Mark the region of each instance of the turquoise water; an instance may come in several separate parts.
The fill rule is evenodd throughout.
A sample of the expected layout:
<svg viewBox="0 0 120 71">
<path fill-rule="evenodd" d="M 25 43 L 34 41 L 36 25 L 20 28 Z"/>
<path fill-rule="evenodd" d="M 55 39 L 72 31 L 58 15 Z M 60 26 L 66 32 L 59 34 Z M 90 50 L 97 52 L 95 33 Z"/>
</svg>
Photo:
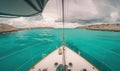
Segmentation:
<svg viewBox="0 0 120 71">
<path fill-rule="evenodd" d="M 0 71 L 26 71 L 43 58 L 43 56 L 48 54 L 54 50 L 61 45 L 61 39 L 62 29 L 34 29 L 30 30 L 24 30 L 16 32 L 3 34 L 0 34 Z M 120 71 L 120 32 L 113 32 L 101 31 L 97 31 L 78 29 L 65 29 L 66 45 L 76 52 L 80 52 L 80 54 L 90 62 L 100 69 L 102 71 Z"/>
</svg>

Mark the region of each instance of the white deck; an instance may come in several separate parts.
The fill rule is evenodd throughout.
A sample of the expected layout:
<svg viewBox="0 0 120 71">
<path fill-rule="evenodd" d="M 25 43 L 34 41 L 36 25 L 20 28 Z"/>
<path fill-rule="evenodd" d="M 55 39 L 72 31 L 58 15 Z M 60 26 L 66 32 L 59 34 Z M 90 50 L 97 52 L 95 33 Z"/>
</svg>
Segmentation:
<svg viewBox="0 0 120 71">
<path fill-rule="evenodd" d="M 68 65 L 68 69 L 71 69 L 71 71 L 83 71 L 83 69 L 87 69 L 87 71 L 99 71 L 99 70 L 95 68 L 95 67 L 82 57 L 81 56 L 77 54 L 73 51 L 67 47 L 65 45 L 65 52 L 66 64 Z M 46 70 L 49 71 L 56 71 L 56 67 L 57 68 L 54 64 L 56 63 L 54 62 L 58 62 L 58 64 L 63 64 L 63 60 L 62 62 L 63 58 L 62 55 L 59 55 L 59 48 L 57 49 L 47 56 L 42 60 L 39 62 L 33 67 L 28 71 L 39 71 L 40 68 L 41 70 L 42 71 L 43 71 L 44 68 L 48 69 Z M 71 67 L 67 64 L 71 62 L 73 65 L 72 67 Z M 63 47 L 64 46 L 60 47 L 62 50 Z"/>
</svg>

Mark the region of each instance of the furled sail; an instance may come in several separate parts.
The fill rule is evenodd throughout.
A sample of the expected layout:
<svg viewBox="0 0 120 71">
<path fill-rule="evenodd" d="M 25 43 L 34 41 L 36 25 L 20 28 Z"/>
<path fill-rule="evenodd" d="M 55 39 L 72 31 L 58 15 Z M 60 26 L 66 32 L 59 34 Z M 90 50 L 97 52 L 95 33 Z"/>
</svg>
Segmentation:
<svg viewBox="0 0 120 71">
<path fill-rule="evenodd" d="M 45 6 L 48 1 L 49 0 L 0 0 L 0 17 L 17 17 L 21 16 L 26 17 L 34 15 L 42 12 Z"/>
</svg>

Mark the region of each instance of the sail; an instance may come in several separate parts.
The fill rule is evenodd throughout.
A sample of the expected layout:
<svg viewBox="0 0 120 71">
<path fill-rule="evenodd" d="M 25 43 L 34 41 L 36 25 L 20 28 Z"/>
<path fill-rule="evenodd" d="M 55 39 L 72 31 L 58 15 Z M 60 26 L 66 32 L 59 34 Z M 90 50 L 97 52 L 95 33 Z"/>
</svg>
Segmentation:
<svg viewBox="0 0 120 71">
<path fill-rule="evenodd" d="M 17 16 L 17 17 L 21 16 L 26 17 L 34 15 L 42 12 L 45 6 L 48 1 L 49 0 L 0 0 L 0 17 L 8 17 Z"/>
</svg>

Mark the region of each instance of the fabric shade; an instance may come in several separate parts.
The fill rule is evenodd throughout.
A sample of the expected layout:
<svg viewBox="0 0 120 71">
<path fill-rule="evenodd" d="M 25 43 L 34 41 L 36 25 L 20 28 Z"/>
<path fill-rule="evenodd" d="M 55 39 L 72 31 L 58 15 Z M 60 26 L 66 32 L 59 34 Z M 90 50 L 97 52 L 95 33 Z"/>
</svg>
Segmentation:
<svg viewBox="0 0 120 71">
<path fill-rule="evenodd" d="M 17 17 L 21 16 L 26 17 L 30 16 L 35 15 L 42 12 L 48 0 L 0 0 L 0 17 Z"/>
</svg>

